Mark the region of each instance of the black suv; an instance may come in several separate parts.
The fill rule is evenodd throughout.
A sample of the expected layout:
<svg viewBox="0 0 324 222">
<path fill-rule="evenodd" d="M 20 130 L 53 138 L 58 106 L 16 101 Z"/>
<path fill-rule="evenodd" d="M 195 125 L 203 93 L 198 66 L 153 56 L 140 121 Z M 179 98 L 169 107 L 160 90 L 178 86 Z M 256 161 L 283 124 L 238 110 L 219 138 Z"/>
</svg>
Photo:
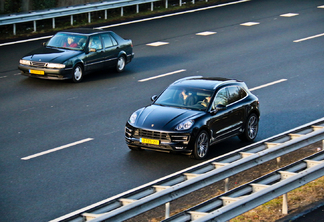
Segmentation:
<svg viewBox="0 0 324 222">
<path fill-rule="evenodd" d="M 135 111 L 130 117 L 126 124 L 125 131 L 125 137 L 128 147 L 133 150 L 146 149 L 172 152 L 181 152 L 189 154 L 192 158 L 201 159 L 206 157 L 210 145 L 214 144 L 229 137 L 238 136 L 241 140 L 248 141 L 252 141 L 257 137 L 259 119 L 260 115 L 258 98 L 250 92 L 244 82 L 232 79 L 219 78 L 189 77 L 178 80 L 173 83 L 158 96 L 152 96 L 152 104 Z"/>
</svg>

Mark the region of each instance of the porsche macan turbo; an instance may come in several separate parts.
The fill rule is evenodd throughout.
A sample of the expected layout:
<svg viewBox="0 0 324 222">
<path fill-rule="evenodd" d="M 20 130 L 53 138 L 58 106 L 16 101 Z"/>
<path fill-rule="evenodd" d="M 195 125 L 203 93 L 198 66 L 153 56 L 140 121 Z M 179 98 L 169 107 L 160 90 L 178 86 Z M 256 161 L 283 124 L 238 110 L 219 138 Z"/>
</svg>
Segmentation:
<svg viewBox="0 0 324 222">
<path fill-rule="evenodd" d="M 250 92 L 247 86 L 244 82 L 233 79 L 217 78 L 206 78 L 200 77 L 189 77 L 178 80 L 165 89 L 159 96 L 153 96 L 151 104 L 136 111 L 131 115 L 126 124 L 125 129 L 125 139 L 128 146 L 131 150 L 147 149 L 171 152 L 182 152 L 190 155 L 190 157 L 197 159 L 204 159 L 211 145 L 233 136 L 237 136 L 244 141 L 252 141 L 256 138 L 258 131 L 260 114 L 258 98 Z"/>
<path fill-rule="evenodd" d="M 134 55 L 132 41 L 128 39 L 124 39 L 112 31 L 105 31 L 96 29 L 84 28 L 79 28 L 56 33 L 48 42 L 47 42 L 40 48 L 29 53 L 20 59 L 18 67 L 23 75 L 36 78 L 60 80 L 71 79 L 75 82 L 80 82 L 83 78 L 83 76 L 92 72 L 106 69 L 109 67 L 115 67 L 118 72 L 122 72 L 127 64 L 132 61 Z"/>
</svg>

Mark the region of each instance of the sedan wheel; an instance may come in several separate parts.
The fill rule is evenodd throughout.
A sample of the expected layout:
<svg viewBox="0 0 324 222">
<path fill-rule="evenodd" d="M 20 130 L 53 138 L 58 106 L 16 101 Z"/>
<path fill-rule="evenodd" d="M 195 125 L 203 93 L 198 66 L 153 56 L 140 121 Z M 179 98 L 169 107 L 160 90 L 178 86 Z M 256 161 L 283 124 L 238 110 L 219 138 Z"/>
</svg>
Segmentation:
<svg viewBox="0 0 324 222">
<path fill-rule="evenodd" d="M 251 114 L 247 120 L 247 122 L 245 128 L 244 133 L 239 136 L 240 139 L 244 141 L 249 141 L 249 142 L 253 141 L 256 137 L 258 132 L 258 125 L 259 121 L 257 115 L 253 113 L 254 114 Z"/>
<path fill-rule="evenodd" d="M 204 130 L 200 132 L 197 137 L 195 143 L 193 150 L 190 156 L 191 158 L 200 159 L 204 159 L 206 156 L 209 149 L 209 136 L 206 131 L 205 132 Z"/>
<path fill-rule="evenodd" d="M 124 56 L 120 56 L 117 61 L 117 65 L 116 68 L 117 72 L 123 72 L 126 64 Z"/>
<path fill-rule="evenodd" d="M 83 67 L 82 69 L 81 65 L 76 65 L 73 71 L 73 75 L 72 79 L 74 83 L 75 81 L 76 83 L 81 81 L 83 77 Z"/>
</svg>

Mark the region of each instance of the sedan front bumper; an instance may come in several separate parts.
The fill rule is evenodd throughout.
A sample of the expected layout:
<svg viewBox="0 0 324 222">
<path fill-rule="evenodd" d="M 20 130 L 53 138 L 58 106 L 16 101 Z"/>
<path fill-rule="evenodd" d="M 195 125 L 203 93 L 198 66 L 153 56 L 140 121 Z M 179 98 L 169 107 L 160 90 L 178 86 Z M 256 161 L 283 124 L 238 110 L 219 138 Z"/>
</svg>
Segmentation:
<svg viewBox="0 0 324 222">
<path fill-rule="evenodd" d="M 21 70 L 21 74 L 25 76 L 36 78 L 47 79 L 60 80 L 71 79 L 72 77 L 72 70 L 71 68 L 67 69 L 68 68 L 62 69 L 52 69 L 35 67 L 19 64 L 18 67 L 19 70 Z"/>
</svg>

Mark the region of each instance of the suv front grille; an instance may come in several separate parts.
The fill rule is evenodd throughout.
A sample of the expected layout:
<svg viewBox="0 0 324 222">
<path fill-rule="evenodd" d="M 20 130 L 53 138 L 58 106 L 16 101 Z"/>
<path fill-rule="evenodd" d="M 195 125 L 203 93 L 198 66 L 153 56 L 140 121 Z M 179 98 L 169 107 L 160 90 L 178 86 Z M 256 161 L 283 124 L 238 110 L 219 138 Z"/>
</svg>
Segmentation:
<svg viewBox="0 0 324 222">
<path fill-rule="evenodd" d="M 150 138 L 150 139 L 165 140 L 170 140 L 170 138 L 168 134 L 166 133 L 164 133 L 156 131 L 151 131 L 140 129 L 138 129 L 139 133 L 139 137 Z"/>
</svg>

